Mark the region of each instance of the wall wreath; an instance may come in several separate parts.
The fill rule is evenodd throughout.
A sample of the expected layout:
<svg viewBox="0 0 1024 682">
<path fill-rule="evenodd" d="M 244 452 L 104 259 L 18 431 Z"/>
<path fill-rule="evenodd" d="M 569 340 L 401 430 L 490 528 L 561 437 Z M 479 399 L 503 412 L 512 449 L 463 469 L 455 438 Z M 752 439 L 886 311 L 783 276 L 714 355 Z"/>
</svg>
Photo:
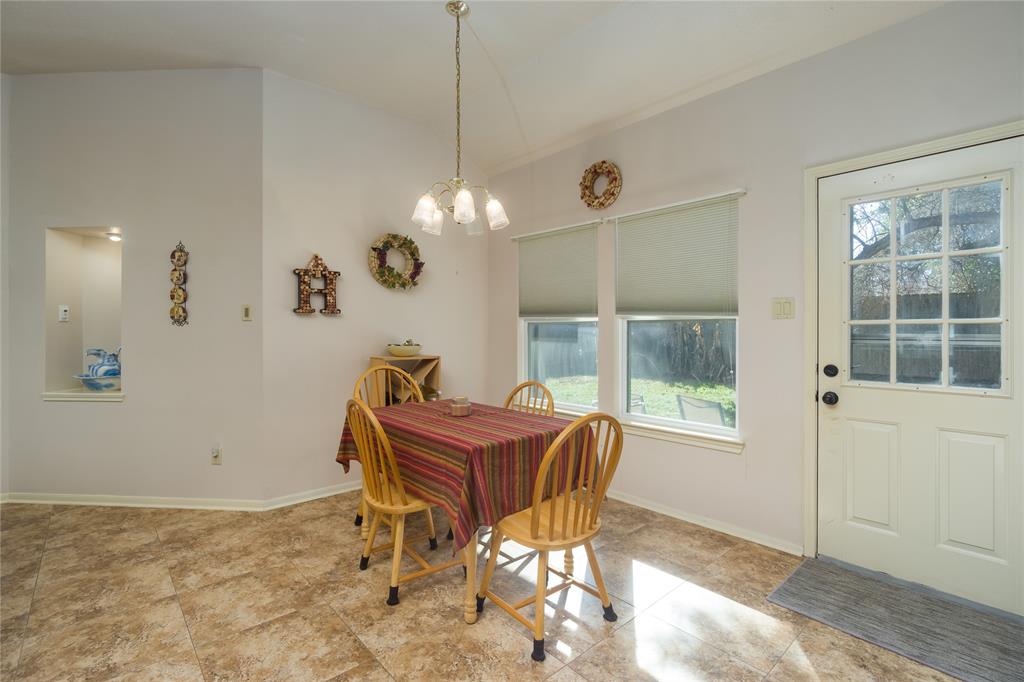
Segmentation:
<svg viewBox="0 0 1024 682">
<path fill-rule="evenodd" d="M 598 210 L 607 208 L 613 204 L 618 197 L 622 187 L 622 178 L 621 173 L 615 164 L 606 160 L 602 160 L 591 165 L 584 173 L 580 183 L 580 197 L 588 207 Z M 605 176 L 608 182 L 607 186 L 600 196 L 596 195 L 594 188 L 596 181 L 600 176 Z"/>
<path fill-rule="evenodd" d="M 423 269 L 424 263 L 420 258 L 419 248 L 410 237 L 393 233 L 387 233 L 376 240 L 370 248 L 368 262 L 371 273 L 377 282 L 388 289 L 408 289 L 418 284 L 417 280 Z M 387 253 L 393 249 L 404 255 L 405 261 L 404 269 L 401 273 L 387 263 Z"/>
</svg>

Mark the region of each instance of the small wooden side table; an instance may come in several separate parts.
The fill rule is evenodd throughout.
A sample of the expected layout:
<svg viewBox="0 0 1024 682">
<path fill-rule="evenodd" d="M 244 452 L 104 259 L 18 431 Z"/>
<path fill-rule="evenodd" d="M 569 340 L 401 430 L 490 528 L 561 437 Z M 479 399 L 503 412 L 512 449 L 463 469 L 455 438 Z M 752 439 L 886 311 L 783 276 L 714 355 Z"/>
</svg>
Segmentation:
<svg viewBox="0 0 1024 682">
<path fill-rule="evenodd" d="M 440 374 L 440 356 L 434 355 L 419 355 L 404 357 L 388 355 L 370 355 L 369 367 L 384 365 L 390 365 L 399 367 L 409 373 L 416 381 L 422 385 L 435 390 L 439 396 L 441 391 Z"/>
</svg>

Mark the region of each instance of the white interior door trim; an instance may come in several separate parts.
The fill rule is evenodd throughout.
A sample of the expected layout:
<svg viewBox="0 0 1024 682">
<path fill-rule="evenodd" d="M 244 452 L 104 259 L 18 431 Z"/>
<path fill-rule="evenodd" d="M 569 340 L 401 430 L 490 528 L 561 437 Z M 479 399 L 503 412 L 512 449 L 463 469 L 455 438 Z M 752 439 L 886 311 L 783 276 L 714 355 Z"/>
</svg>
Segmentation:
<svg viewBox="0 0 1024 682">
<path fill-rule="evenodd" d="M 817 480 L 818 476 L 817 427 L 817 403 L 815 396 L 817 383 L 818 337 L 818 181 L 826 177 L 991 142 L 1017 136 L 1024 135 L 1024 119 L 1005 124 L 892 150 L 808 168 L 804 174 L 804 287 L 803 304 L 805 356 L 804 360 L 803 389 L 805 400 L 803 414 L 803 555 L 812 557 L 817 555 Z"/>
</svg>

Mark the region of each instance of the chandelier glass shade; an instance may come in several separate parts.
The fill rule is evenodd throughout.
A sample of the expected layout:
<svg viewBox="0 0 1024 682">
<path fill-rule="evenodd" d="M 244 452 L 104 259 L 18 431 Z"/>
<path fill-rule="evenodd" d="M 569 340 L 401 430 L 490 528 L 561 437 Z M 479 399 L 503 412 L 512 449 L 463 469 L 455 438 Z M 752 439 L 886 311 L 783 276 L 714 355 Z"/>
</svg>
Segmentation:
<svg viewBox="0 0 1024 682">
<path fill-rule="evenodd" d="M 455 43 L 456 107 L 456 172 L 453 178 L 435 183 L 419 198 L 411 218 L 414 223 L 430 234 L 438 235 L 442 233 L 446 213 L 450 215 L 455 223 L 465 225 L 467 234 L 473 236 L 484 234 L 482 221 L 478 220 L 478 214 L 474 192 L 480 194 L 484 200 L 484 214 L 491 230 L 502 229 L 510 223 L 502 204 L 483 186 L 469 186 L 461 176 L 461 18 L 468 13 L 468 6 L 463 0 L 450 0 L 446 4 L 446 11 L 454 17 L 456 22 Z"/>
</svg>

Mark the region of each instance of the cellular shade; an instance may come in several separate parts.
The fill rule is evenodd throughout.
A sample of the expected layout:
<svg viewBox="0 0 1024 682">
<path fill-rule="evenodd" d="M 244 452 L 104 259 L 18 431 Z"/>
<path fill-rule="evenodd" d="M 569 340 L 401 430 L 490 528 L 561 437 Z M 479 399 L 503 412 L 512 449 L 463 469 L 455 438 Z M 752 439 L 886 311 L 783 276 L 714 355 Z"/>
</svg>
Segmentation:
<svg viewBox="0 0 1024 682">
<path fill-rule="evenodd" d="M 519 241 L 519 311 L 521 316 L 595 316 L 597 312 L 597 225 L 590 225 L 524 238 Z"/>
<path fill-rule="evenodd" d="M 737 314 L 737 263 L 738 193 L 728 196 L 642 213 L 620 218 L 617 225 L 617 259 L 616 306 L 618 314 Z"/>
</svg>

